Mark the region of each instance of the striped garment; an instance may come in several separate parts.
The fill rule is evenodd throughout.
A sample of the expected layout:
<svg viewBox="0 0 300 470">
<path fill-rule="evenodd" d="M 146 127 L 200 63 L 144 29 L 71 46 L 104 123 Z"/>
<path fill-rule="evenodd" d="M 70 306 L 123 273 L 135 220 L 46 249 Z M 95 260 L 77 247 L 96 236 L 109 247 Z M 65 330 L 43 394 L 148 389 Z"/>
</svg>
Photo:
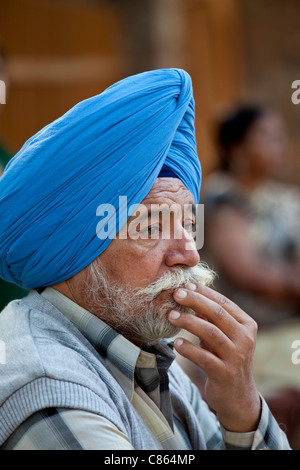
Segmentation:
<svg viewBox="0 0 300 470">
<path fill-rule="evenodd" d="M 169 387 L 168 369 L 174 360 L 173 342 L 168 340 L 160 341 L 154 346 L 140 349 L 120 335 L 98 318 L 82 308 L 52 288 L 47 288 L 41 295 L 46 299 L 72 322 L 104 359 L 106 367 L 121 387 L 132 405 L 160 444 L 164 450 L 192 450 L 192 445 L 189 436 L 172 402 L 172 391 Z M 130 450 L 134 449 L 128 437 L 106 418 L 87 411 L 62 408 L 48 408 L 35 413 L 20 425 L 3 445 L 2 450 L 57 450 L 61 449 L 112 450 Z M 201 397 L 197 388 L 191 383 L 192 396 L 191 405 L 201 425 L 207 449 L 289 449 L 289 445 L 284 434 L 275 421 L 263 399 L 261 419 L 257 431 L 248 433 L 237 433 L 229 432 L 222 428 Z"/>
</svg>

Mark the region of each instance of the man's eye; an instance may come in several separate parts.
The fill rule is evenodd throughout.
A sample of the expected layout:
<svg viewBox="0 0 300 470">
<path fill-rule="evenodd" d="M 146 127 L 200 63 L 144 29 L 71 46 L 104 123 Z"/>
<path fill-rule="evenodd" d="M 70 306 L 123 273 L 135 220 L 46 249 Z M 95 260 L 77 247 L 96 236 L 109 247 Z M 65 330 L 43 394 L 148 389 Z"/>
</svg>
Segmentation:
<svg viewBox="0 0 300 470">
<path fill-rule="evenodd" d="M 188 221 L 184 223 L 184 229 L 189 232 L 192 233 L 190 232 L 195 232 L 196 228 L 196 223 L 192 221 Z"/>
<path fill-rule="evenodd" d="M 160 227 L 158 226 L 149 226 L 147 231 L 149 239 L 150 238 L 159 238 L 160 231 Z"/>
<path fill-rule="evenodd" d="M 138 234 L 139 234 L 138 238 L 145 239 L 156 239 L 160 238 L 160 226 L 158 225 L 152 225 L 140 229 L 139 231 L 138 229 Z"/>
</svg>

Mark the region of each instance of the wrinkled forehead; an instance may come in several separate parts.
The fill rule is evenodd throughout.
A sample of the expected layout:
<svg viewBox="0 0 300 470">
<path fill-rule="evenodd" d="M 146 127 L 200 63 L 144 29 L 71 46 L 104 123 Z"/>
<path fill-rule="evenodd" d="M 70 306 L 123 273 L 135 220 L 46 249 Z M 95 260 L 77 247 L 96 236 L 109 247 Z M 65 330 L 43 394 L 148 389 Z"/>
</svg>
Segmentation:
<svg viewBox="0 0 300 470">
<path fill-rule="evenodd" d="M 194 205 L 194 198 L 192 194 L 185 186 L 179 178 L 167 177 L 158 177 L 155 181 L 151 189 L 147 195 L 142 202 L 142 204 L 165 203 L 170 204 L 176 203 L 181 205 L 186 204 L 190 204 Z"/>
<path fill-rule="evenodd" d="M 196 208 L 194 203 L 194 199 L 192 194 L 178 178 L 160 177 L 155 180 L 155 181 L 150 191 L 140 204 L 138 205 L 131 218 L 143 216 L 155 216 L 159 214 L 172 215 L 182 218 L 185 213 L 185 215 L 189 214 L 191 215 L 196 213 Z"/>
</svg>

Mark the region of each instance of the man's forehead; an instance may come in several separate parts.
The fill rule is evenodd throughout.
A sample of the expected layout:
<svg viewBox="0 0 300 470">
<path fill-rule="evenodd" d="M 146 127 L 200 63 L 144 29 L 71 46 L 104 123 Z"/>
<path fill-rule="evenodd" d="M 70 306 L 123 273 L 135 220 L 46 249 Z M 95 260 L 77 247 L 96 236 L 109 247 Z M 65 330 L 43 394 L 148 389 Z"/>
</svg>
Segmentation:
<svg viewBox="0 0 300 470">
<path fill-rule="evenodd" d="M 176 178 L 166 177 L 158 177 L 155 181 L 151 189 L 147 195 L 142 202 L 143 204 L 160 203 L 173 203 L 175 202 L 179 204 L 194 204 L 194 199 L 192 194 L 185 186 L 180 179 Z"/>
</svg>

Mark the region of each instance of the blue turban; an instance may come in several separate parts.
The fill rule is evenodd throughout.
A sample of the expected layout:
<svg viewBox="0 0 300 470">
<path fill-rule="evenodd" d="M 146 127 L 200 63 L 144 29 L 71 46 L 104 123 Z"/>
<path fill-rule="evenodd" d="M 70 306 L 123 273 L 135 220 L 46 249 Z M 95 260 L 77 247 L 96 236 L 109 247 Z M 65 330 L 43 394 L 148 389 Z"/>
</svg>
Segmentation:
<svg viewBox="0 0 300 470">
<path fill-rule="evenodd" d="M 194 102 L 190 76 L 182 69 L 164 69 L 146 72 L 121 80 L 108 88 L 102 93 L 79 103 L 58 119 L 48 125 L 27 141 L 6 168 L 0 180 L 0 276 L 6 280 L 27 288 L 52 285 L 67 279 L 83 269 L 104 251 L 111 241 L 109 237 L 99 237 L 95 231 L 98 223 L 97 206 L 108 203 L 116 208 L 117 233 L 121 227 L 118 223 L 119 196 L 127 196 L 128 206 L 140 204 L 148 193 L 164 164 L 180 179 L 193 196 L 197 205 L 199 196 L 201 173 L 196 147 L 194 128 Z"/>
</svg>

